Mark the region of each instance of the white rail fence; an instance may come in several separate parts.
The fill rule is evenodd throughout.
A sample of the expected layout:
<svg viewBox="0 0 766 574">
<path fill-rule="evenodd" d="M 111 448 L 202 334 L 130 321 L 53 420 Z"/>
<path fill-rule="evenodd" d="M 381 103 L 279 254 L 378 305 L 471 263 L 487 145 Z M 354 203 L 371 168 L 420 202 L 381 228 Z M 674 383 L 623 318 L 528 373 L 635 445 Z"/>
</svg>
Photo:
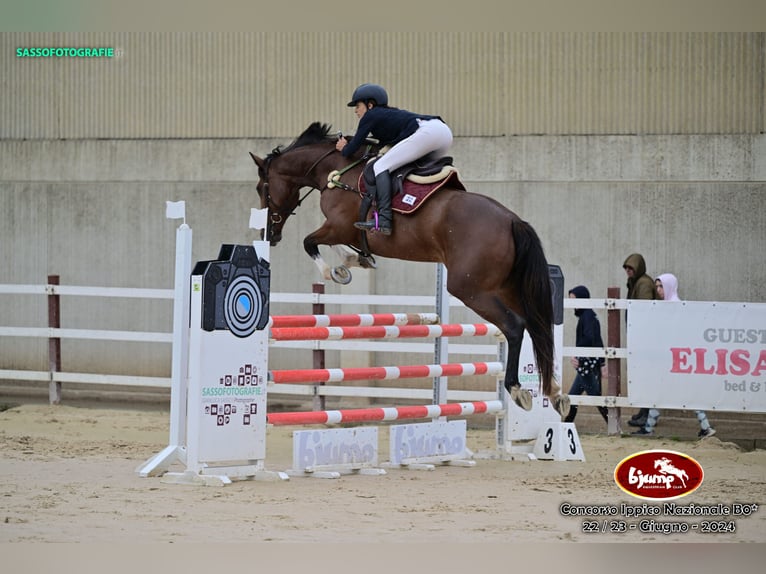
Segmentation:
<svg viewBox="0 0 766 574">
<path fill-rule="evenodd" d="M 171 388 L 171 377 L 157 377 L 71 372 L 60 370 L 60 350 L 55 351 L 55 345 L 63 339 L 162 343 L 173 344 L 173 332 L 163 332 L 83 329 L 74 329 L 57 326 L 39 327 L 0 326 L 0 337 L 27 337 L 49 339 L 49 370 L 45 371 L 0 368 L 0 379 L 19 381 L 35 381 L 53 384 L 74 383 L 144 387 Z M 0 285 L 0 295 L 36 295 L 49 297 L 49 324 L 56 325 L 58 310 L 55 319 L 51 318 L 52 305 L 58 306 L 54 298 L 65 296 L 174 300 L 174 290 L 60 285 L 54 282 L 42 285 L 14 284 Z M 437 296 L 354 295 L 314 293 L 279 293 L 271 292 L 271 303 L 303 305 L 352 305 L 415 308 L 419 311 L 430 310 L 438 306 Z M 271 341 L 271 347 L 313 350 L 435 354 L 434 342 L 366 340 L 334 340 L 288 341 Z M 432 399 L 433 388 L 424 389 L 381 387 L 357 387 L 308 384 L 272 385 L 269 392 L 277 395 L 332 396 L 383 398 Z M 497 343 L 461 343 L 449 342 L 447 355 L 460 355 L 474 357 L 490 357 L 504 361 Z M 627 357 L 627 349 L 607 347 L 603 349 L 563 347 L 563 356 L 601 356 L 614 359 Z M 496 400 L 497 392 L 448 390 L 448 400 Z M 599 309 L 624 309 L 626 301 L 610 299 L 579 300 L 577 306 Z M 604 404 L 605 399 L 597 397 L 574 397 L 576 404 Z M 464 307 L 462 301 L 449 297 L 449 307 Z M 573 302 L 565 298 L 564 308 L 574 308 Z M 619 397 L 614 397 L 609 406 L 620 405 Z M 448 357 L 444 356 L 441 361 L 446 363 Z"/>
</svg>

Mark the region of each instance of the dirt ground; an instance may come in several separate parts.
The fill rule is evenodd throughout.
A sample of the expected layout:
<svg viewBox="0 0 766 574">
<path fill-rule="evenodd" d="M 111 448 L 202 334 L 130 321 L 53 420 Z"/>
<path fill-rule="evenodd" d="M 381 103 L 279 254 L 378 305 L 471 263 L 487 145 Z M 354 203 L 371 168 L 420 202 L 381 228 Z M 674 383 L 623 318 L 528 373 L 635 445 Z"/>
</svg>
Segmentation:
<svg viewBox="0 0 766 574">
<path fill-rule="evenodd" d="M 580 430 L 585 462 L 479 459 L 473 468 L 441 466 L 432 471 L 390 469 L 384 476 L 347 475 L 337 479 L 297 478 L 276 482 L 240 481 L 223 487 L 170 485 L 156 477 L 140 478 L 135 469 L 167 445 L 169 417 L 166 411 L 154 409 L 94 408 L 27 404 L 0 411 L 0 543 L 79 542 L 113 543 L 324 542 L 368 543 L 543 542 L 766 542 L 766 450 L 746 451 L 715 436 L 701 441 L 660 438 L 617 437 Z M 753 515 L 726 518 L 735 523 L 736 532 L 708 534 L 697 529 L 686 533 L 664 534 L 633 529 L 624 533 L 583 533 L 583 517 L 563 516 L 559 507 L 566 502 L 580 505 L 639 504 L 643 502 L 624 493 L 613 482 L 614 467 L 627 455 L 652 448 L 684 452 L 700 462 L 706 474 L 701 488 L 679 502 L 703 505 L 746 503 L 759 505 Z M 285 470 L 291 467 L 291 427 L 271 427 L 268 431 L 266 467 L 272 470 Z M 494 431 L 486 429 L 470 429 L 468 444 L 475 453 L 493 450 Z M 381 458 L 387 453 L 387 435 L 381 426 Z M 702 517 L 659 518 L 700 524 Z"/>
</svg>

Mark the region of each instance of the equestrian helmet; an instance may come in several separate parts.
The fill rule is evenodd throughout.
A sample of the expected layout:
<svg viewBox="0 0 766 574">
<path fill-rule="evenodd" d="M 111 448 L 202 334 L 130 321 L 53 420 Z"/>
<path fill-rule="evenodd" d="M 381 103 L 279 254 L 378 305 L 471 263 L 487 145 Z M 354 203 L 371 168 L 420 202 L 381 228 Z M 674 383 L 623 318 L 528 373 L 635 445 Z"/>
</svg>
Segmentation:
<svg viewBox="0 0 766 574">
<path fill-rule="evenodd" d="M 347 103 L 348 107 L 353 107 L 360 101 L 375 100 L 376 104 L 380 106 L 386 106 L 388 103 L 388 95 L 385 89 L 379 85 L 370 83 L 366 83 L 357 87 L 352 96 L 351 102 Z"/>
</svg>

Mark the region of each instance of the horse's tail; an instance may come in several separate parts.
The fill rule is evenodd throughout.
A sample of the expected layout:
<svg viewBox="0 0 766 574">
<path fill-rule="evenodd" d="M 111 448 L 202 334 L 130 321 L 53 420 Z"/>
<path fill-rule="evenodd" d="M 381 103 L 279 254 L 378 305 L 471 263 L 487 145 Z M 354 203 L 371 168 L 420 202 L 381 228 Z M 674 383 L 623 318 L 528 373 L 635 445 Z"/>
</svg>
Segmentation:
<svg viewBox="0 0 766 574">
<path fill-rule="evenodd" d="M 542 381 L 544 396 L 550 396 L 554 374 L 554 352 L 553 325 L 554 317 L 549 269 L 542 244 L 536 232 L 531 225 L 522 220 L 515 220 L 512 225 L 512 233 L 515 246 L 516 258 L 512 269 L 510 278 L 517 291 L 526 322 L 525 327 L 531 337 L 535 358 Z"/>
</svg>

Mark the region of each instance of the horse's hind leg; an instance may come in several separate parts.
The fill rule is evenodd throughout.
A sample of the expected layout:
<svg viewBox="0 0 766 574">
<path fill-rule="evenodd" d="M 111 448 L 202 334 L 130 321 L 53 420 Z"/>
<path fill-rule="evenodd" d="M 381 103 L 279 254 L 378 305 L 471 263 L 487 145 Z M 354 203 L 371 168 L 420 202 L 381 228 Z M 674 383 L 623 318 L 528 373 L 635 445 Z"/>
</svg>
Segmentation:
<svg viewBox="0 0 766 574">
<path fill-rule="evenodd" d="M 506 338 L 508 348 L 504 384 L 512 399 L 516 404 L 525 410 L 531 410 L 532 406 L 532 395 L 530 391 L 521 387 L 518 376 L 520 357 L 524 333 L 524 322 L 522 318 L 510 309 L 506 309 L 507 320 L 504 326 L 499 326 Z"/>
<path fill-rule="evenodd" d="M 504 385 L 515 404 L 527 411 L 531 410 L 533 405 L 532 393 L 521 386 L 518 376 L 520 357 L 524 333 L 524 320 L 520 315 L 504 305 L 500 298 L 494 297 L 488 297 L 489 305 L 485 306 L 477 302 L 484 299 L 474 297 L 469 302 L 464 300 L 465 304 L 486 320 L 496 325 L 505 336 L 508 347 Z M 560 394 L 560 388 L 554 388 L 549 397 L 555 410 L 560 414 L 563 421 L 571 409 L 571 401 L 568 395 Z"/>
<path fill-rule="evenodd" d="M 498 327 L 505 337 L 507 342 L 507 357 L 504 384 L 512 399 L 517 405 L 525 410 L 532 410 L 532 395 L 530 391 L 521 387 L 518 376 L 520 356 L 524 333 L 524 319 L 507 305 L 503 301 L 500 297 L 492 293 L 478 294 L 473 291 L 468 295 L 454 282 L 450 283 L 450 277 L 448 274 L 448 291 L 460 299 L 471 309 L 484 319 Z"/>
<path fill-rule="evenodd" d="M 532 395 L 528 389 L 522 388 L 518 378 L 518 373 L 524 330 L 523 320 L 509 309 L 508 313 L 517 319 L 519 323 L 514 323 L 508 332 L 501 328 L 508 342 L 508 350 L 507 363 L 504 384 L 516 404 L 527 411 L 532 409 Z M 553 408 L 558 412 L 563 420 L 569 413 L 571 406 L 571 401 L 568 395 L 561 393 L 561 389 L 554 381 L 550 396 Z"/>
</svg>

